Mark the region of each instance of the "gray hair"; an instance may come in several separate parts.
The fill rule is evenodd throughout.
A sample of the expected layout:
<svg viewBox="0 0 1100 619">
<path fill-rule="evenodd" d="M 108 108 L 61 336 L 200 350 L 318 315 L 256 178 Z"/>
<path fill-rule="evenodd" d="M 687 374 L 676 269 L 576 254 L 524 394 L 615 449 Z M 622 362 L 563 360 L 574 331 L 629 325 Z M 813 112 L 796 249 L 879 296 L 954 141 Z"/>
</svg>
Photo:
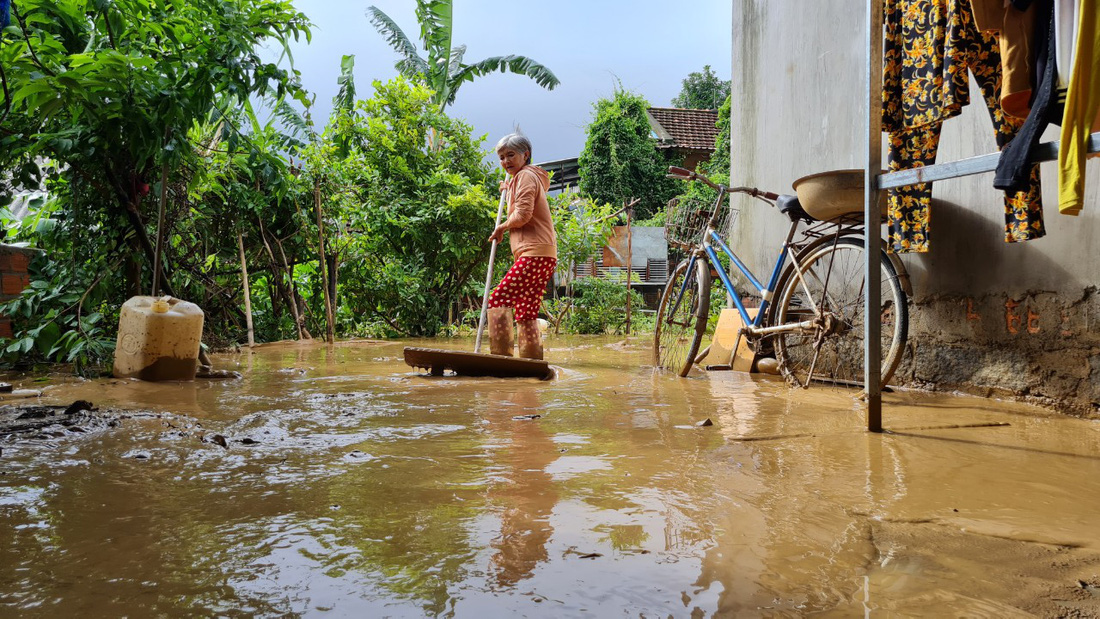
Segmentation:
<svg viewBox="0 0 1100 619">
<path fill-rule="evenodd" d="M 510 148 L 518 151 L 527 153 L 526 163 L 530 164 L 531 160 L 532 146 L 530 141 L 526 136 L 521 133 L 516 132 L 507 135 L 500 139 L 496 146 L 495 150 L 499 153 L 502 149 Z"/>
</svg>

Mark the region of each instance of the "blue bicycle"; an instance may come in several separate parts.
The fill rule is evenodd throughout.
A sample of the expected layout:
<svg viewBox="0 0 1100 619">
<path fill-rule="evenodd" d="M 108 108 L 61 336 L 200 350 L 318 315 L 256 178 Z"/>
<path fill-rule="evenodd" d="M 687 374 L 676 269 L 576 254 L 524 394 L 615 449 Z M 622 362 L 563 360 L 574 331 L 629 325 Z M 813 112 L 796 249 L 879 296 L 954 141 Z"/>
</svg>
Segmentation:
<svg viewBox="0 0 1100 619">
<path fill-rule="evenodd" d="M 669 167 L 669 176 L 703 183 L 718 192 L 714 203 L 687 200 L 669 208 L 665 231 L 671 249 L 685 253 L 683 258 L 671 273 L 660 302 L 654 339 L 655 365 L 686 376 L 703 355 L 699 355 L 710 317 L 712 277 L 718 277 L 745 325 L 740 334 L 758 355 L 776 357 L 781 373 L 793 384 L 804 388 L 816 380 L 844 385 L 861 385 L 863 377 L 865 290 L 864 282 L 865 246 L 861 207 L 829 211 L 825 222 L 808 213 L 796 196 L 774 194 L 751 187 L 725 187 L 699 174 L 682 168 Z M 762 283 L 722 239 L 730 230 L 736 211 L 726 204 L 728 194 L 745 194 L 777 208 L 792 222 L 766 285 Z M 882 384 L 887 384 L 901 360 L 908 331 L 907 275 L 896 257 L 883 251 L 880 261 L 881 284 L 880 318 L 882 322 Z M 749 285 L 745 295 L 739 293 L 721 261 L 717 249 L 721 251 Z M 757 305 L 756 316 L 750 315 L 747 305 Z"/>
</svg>

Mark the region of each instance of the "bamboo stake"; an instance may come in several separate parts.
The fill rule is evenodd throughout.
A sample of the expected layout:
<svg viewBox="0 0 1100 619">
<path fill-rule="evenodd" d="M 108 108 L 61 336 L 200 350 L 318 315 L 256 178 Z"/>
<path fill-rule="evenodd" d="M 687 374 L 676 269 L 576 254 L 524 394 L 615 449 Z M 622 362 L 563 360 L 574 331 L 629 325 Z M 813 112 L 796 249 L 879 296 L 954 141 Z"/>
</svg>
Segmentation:
<svg viewBox="0 0 1100 619">
<path fill-rule="evenodd" d="M 247 341 L 250 348 L 255 345 L 252 309 L 250 294 L 249 278 L 243 241 L 243 235 L 240 231 L 238 234 L 238 240 L 245 306 L 245 311 L 247 330 Z"/>
</svg>

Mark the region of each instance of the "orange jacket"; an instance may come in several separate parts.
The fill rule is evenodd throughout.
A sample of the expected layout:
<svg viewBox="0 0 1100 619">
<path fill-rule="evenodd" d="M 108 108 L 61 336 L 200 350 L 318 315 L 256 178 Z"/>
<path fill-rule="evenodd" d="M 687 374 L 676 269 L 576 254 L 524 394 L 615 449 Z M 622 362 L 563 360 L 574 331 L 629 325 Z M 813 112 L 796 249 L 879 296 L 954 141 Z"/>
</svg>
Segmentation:
<svg viewBox="0 0 1100 619">
<path fill-rule="evenodd" d="M 509 231 L 510 248 L 515 259 L 523 257 L 557 257 L 556 234 L 547 199 L 547 190 L 549 186 L 549 178 L 547 173 L 539 167 L 528 164 L 504 185 L 508 198 L 508 216 L 504 224 Z"/>
</svg>

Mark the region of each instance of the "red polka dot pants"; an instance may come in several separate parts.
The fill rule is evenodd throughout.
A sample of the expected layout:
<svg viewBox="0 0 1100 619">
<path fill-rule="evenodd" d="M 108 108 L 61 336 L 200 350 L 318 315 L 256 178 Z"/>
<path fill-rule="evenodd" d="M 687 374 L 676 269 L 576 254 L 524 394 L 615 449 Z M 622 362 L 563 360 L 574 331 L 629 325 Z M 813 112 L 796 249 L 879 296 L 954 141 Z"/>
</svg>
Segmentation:
<svg viewBox="0 0 1100 619">
<path fill-rule="evenodd" d="M 515 307 L 515 321 L 527 321 L 537 319 L 545 289 L 555 270 L 557 259 L 552 257 L 522 257 L 516 261 L 490 295 L 487 308 Z"/>
</svg>

